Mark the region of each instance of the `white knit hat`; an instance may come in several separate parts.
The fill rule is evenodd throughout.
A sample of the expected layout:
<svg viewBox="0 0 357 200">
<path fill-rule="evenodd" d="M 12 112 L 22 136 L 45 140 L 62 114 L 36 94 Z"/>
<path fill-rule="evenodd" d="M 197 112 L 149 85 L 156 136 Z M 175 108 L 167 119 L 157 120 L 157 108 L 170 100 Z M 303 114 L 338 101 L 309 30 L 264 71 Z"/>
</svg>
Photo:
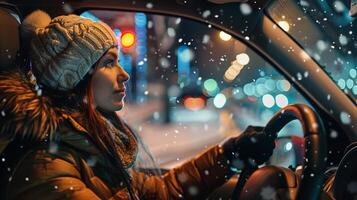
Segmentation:
<svg viewBox="0 0 357 200">
<path fill-rule="evenodd" d="M 75 15 L 60 16 L 51 20 L 48 14 L 42 11 L 37 10 L 25 18 L 22 27 L 22 31 L 23 37 L 31 37 L 30 44 L 31 58 L 33 65 L 33 70 L 38 83 L 57 90 L 66 91 L 73 89 L 83 78 L 108 49 L 118 45 L 115 35 L 109 26 L 101 22 L 97 22 Z"/>
</svg>

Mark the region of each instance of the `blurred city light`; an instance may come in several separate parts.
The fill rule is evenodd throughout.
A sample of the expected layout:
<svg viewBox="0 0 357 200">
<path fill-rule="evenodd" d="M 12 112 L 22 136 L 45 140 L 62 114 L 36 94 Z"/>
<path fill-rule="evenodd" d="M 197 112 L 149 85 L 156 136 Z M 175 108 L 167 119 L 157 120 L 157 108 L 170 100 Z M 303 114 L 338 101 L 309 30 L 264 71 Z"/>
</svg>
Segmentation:
<svg viewBox="0 0 357 200">
<path fill-rule="evenodd" d="M 355 85 L 352 90 L 353 94 L 357 95 L 357 86 Z"/>
<path fill-rule="evenodd" d="M 348 79 L 346 82 L 346 85 L 348 89 L 352 89 L 352 88 L 354 84 L 352 79 Z"/>
<path fill-rule="evenodd" d="M 136 13 L 135 18 L 135 22 L 136 26 L 141 27 L 146 27 L 147 23 L 147 18 L 145 14 L 143 13 Z"/>
<path fill-rule="evenodd" d="M 279 21 L 278 24 L 284 31 L 288 32 L 290 28 L 289 23 L 286 21 Z"/>
<path fill-rule="evenodd" d="M 136 13 L 135 16 L 135 32 L 131 33 L 135 33 L 134 38 L 135 45 L 136 61 L 135 59 L 136 65 L 135 67 L 136 71 L 136 98 L 137 102 L 142 103 L 144 103 L 147 99 L 147 95 L 145 95 L 146 90 L 147 92 L 148 82 L 147 76 L 148 72 L 148 68 L 146 60 L 147 52 L 147 18 L 145 13 Z M 125 51 L 126 48 L 122 49 Z M 123 29 L 122 32 L 124 33 Z"/>
<path fill-rule="evenodd" d="M 219 88 L 217 82 L 213 79 L 206 79 L 208 80 L 204 81 L 204 89 L 207 93 L 207 94 L 211 96 L 215 96 L 219 91 Z"/>
<path fill-rule="evenodd" d="M 100 19 L 92 14 L 91 12 L 87 11 L 85 12 L 84 12 L 79 16 L 90 19 L 96 22 L 100 21 Z"/>
<path fill-rule="evenodd" d="M 226 98 L 224 94 L 220 93 L 216 95 L 213 102 L 215 107 L 220 108 L 222 108 L 224 106 L 226 102 Z"/>
<path fill-rule="evenodd" d="M 284 150 L 287 152 L 291 150 L 293 146 L 292 142 L 287 142 L 284 147 Z"/>
<path fill-rule="evenodd" d="M 224 41 L 228 41 L 232 38 L 231 35 L 228 34 L 223 31 L 220 31 L 219 35 L 222 40 Z"/>
<path fill-rule="evenodd" d="M 254 84 L 250 83 L 246 84 L 243 86 L 243 91 L 247 96 L 251 96 L 254 95 L 255 91 L 255 89 Z"/>
<path fill-rule="evenodd" d="M 288 100 L 286 96 L 282 94 L 278 94 L 275 98 L 276 103 L 278 107 L 283 108 L 287 106 L 288 104 Z"/>
<path fill-rule="evenodd" d="M 232 94 L 235 99 L 239 100 L 244 98 L 244 95 L 242 91 L 242 88 L 238 87 L 239 88 L 235 88 L 232 90 Z"/>
<path fill-rule="evenodd" d="M 268 79 L 265 83 L 265 87 L 266 87 L 268 91 L 272 91 L 275 90 L 275 81 L 271 79 Z"/>
<path fill-rule="evenodd" d="M 178 71 L 178 84 L 181 86 L 186 86 L 189 84 L 190 80 L 191 67 L 190 63 L 193 57 L 193 53 L 188 46 L 184 45 L 182 45 L 177 49 L 177 53 Z"/>
<path fill-rule="evenodd" d="M 338 85 L 341 89 L 345 89 L 346 85 L 345 80 L 343 79 L 339 79 L 338 81 Z"/>
<path fill-rule="evenodd" d="M 262 84 L 258 84 L 256 87 L 256 91 L 259 97 L 262 96 L 267 93 L 267 91 L 266 87 Z"/>
<path fill-rule="evenodd" d="M 350 69 L 349 74 L 351 78 L 356 78 L 357 74 L 357 73 L 356 69 Z"/>
<path fill-rule="evenodd" d="M 237 77 L 241 70 L 244 66 L 238 63 L 237 60 L 234 60 L 231 65 L 226 71 L 224 75 L 224 80 L 228 81 L 226 82 L 230 82 L 232 81 Z"/>
<path fill-rule="evenodd" d="M 195 111 L 199 110 L 205 107 L 205 102 L 206 102 L 204 98 L 202 97 L 185 97 L 183 102 L 185 107 L 190 110 Z"/>
<path fill-rule="evenodd" d="M 288 81 L 283 79 L 284 80 L 278 80 L 277 82 L 277 86 L 278 90 L 282 91 L 286 91 L 285 92 L 290 90 L 291 86 L 291 85 Z"/>
<path fill-rule="evenodd" d="M 243 66 L 248 64 L 250 59 L 248 55 L 245 53 L 241 53 L 237 55 L 236 58 L 237 61 L 240 65 L 244 65 Z"/>
<path fill-rule="evenodd" d="M 264 106 L 268 108 L 272 108 L 274 106 L 275 102 L 274 97 L 272 95 L 268 94 L 267 94 L 263 96 L 262 101 Z"/>
<path fill-rule="evenodd" d="M 170 87 L 169 85 L 168 92 L 168 96 L 171 97 L 177 97 L 179 96 L 181 92 L 180 88 L 176 85 L 171 85 Z"/>
<path fill-rule="evenodd" d="M 121 37 L 121 43 L 122 47 L 127 48 L 128 48 L 134 45 L 135 41 L 135 34 L 132 32 L 125 32 L 127 33 L 123 33 Z"/>
</svg>

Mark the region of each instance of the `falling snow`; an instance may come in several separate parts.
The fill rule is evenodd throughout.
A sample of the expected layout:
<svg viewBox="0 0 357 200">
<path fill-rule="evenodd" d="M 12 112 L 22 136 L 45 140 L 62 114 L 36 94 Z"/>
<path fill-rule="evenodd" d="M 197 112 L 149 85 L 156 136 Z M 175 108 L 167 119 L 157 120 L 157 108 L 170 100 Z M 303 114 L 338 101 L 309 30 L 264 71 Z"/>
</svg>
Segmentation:
<svg viewBox="0 0 357 200">
<path fill-rule="evenodd" d="M 146 6 L 146 8 L 151 9 L 153 8 L 153 4 L 151 3 L 147 3 Z"/>
<path fill-rule="evenodd" d="M 330 137 L 335 139 L 336 137 L 337 139 L 338 135 L 337 131 L 333 130 L 330 132 Z"/>
<path fill-rule="evenodd" d="M 357 192 L 357 182 L 355 181 L 351 181 L 353 182 L 348 183 L 347 187 L 347 191 L 351 194 L 356 194 Z"/>
<path fill-rule="evenodd" d="M 211 15 L 211 11 L 207 10 L 203 12 L 202 15 L 203 18 L 206 18 Z"/>
<path fill-rule="evenodd" d="M 240 10 L 243 15 L 248 15 L 252 13 L 252 9 L 250 5 L 246 3 L 242 3 L 240 6 Z"/>
<path fill-rule="evenodd" d="M 210 36 L 206 34 L 205 34 L 202 39 L 202 43 L 205 44 L 207 44 L 210 40 Z"/>
<path fill-rule="evenodd" d="M 263 200 L 276 200 L 277 198 L 277 194 L 276 190 L 272 187 L 270 186 L 269 186 L 262 188 L 262 189 L 260 193 L 260 194 Z"/>
<path fill-rule="evenodd" d="M 191 194 L 189 195 L 196 196 L 198 193 L 199 192 L 197 187 L 195 186 L 190 186 L 188 190 L 188 192 Z"/>
<path fill-rule="evenodd" d="M 343 124 L 350 124 L 351 122 L 351 118 L 350 114 L 349 114 L 345 112 L 341 112 L 340 115 L 340 119 Z"/>
</svg>

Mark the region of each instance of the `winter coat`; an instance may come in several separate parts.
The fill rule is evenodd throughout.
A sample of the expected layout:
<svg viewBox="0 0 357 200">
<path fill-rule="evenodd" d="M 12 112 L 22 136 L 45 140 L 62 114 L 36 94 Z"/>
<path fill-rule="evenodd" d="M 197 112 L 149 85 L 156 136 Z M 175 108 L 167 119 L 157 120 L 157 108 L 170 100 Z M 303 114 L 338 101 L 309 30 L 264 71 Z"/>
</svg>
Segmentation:
<svg viewBox="0 0 357 200">
<path fill-rule="evenodd" d="M 13 72 L 9 74 L 0 75 L 0 151 L 3 151 L 0 157 L 1 179 L 1 188 L 6 191 L 7 199 L 74 199 L 78 200 L 99 199 L 129 199 L 129 193 L 121 181 L 121 177 L 99 149 L 92 143 L 87 132 L 75 117 L 67 114 L 59 115 L 49 99 L 38 92 L 22 72 Z M 127 168 L 131 175 L 131 184 L 134 191 L 140 199 L 204 199 L 216 188 L 221 185 L 232 175 L 229 169 L 227 160 L 219 146 L 214 146 L 195 158 L 179 167 L 170 170 L 161 176 L 152 176 Z M 55 136 L 57 142 L 50 142 L 49 135 Z M 4 194 L 0 194 L 0 199 L 4 198 Z"/>
</svg>

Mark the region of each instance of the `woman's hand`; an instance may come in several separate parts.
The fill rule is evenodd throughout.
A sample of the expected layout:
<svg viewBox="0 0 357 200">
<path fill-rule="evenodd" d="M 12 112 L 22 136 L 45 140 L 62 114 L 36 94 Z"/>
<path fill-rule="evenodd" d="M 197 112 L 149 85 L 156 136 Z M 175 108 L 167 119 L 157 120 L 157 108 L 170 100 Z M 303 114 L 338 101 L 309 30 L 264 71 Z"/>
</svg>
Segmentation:
<svg viewBox="0 0 357 200">
<path fill-rule="evenodd" d="M 228 158 L 232 165 L 236 168 L 240 169 L 244 168 L 244 165 L 247 164 L 254 165 L 252 166 L 260 165 L 267 161 L 272 154 L 275 147 L 275 143 L 274 139 L 270 137 L 263 131 L 265 129 L 262 127 L 249 126 L 243 133 L 236 137 L 229 138 L 228 140 L 223 143 L 222 147 L 225 154 Z"/>
</svg>

